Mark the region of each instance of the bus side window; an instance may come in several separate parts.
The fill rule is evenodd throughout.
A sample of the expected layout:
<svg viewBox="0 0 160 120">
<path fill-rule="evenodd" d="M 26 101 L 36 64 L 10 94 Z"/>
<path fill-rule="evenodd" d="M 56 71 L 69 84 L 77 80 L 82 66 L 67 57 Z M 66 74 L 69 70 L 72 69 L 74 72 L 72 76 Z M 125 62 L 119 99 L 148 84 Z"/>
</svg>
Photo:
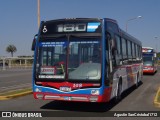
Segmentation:
<svg viewBox="0 0 160 120">
<path fill-rule="evenodd" d="M 116 44 L 116 64 L 118 65 L 122 65 L 122 53 L 121 40 L 120 36 L 116 35 L 115 34 Z"/>
</svg>

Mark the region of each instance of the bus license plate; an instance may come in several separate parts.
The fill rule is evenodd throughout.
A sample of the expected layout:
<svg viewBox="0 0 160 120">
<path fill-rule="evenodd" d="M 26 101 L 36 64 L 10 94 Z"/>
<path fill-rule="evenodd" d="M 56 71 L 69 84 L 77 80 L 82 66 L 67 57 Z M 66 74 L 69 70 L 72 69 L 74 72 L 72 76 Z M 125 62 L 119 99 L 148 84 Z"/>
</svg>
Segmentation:
<svg viewBox="0 0 160 120">
<path fill-rule="evenodd" d="M 70 98 L 66 96 L 65 98 L 64 96 L 64 100 L 70 100 Z"/>
<path fill-rule="evenodd" d="M 60 90 L 63 91 L 67 92 L 71 91 L 71 88 L 69 87 L 60 87 Z"/>
</svg>

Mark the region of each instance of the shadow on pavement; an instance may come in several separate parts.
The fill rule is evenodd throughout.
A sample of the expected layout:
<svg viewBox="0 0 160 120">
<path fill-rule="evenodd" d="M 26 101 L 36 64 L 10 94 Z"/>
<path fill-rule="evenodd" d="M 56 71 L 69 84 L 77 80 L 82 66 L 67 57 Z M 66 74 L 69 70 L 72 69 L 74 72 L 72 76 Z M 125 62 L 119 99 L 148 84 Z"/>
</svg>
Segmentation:
<svg viewBox="0 0 160 120">
<path fill-rule="evenodd" d="M 115 106 L 116 103 L 113 100 L 108 103 L 93 103 L 77 102 L 70 102 L 66 101 L 68 102 L 62 101 L 53 101 L 41 107 L 41 109 L 46 109 L 61 110 L 70 111 L 74 111 L 89 112 L 105 112 L 109 110 L 114 106 Z"/>
</svg>

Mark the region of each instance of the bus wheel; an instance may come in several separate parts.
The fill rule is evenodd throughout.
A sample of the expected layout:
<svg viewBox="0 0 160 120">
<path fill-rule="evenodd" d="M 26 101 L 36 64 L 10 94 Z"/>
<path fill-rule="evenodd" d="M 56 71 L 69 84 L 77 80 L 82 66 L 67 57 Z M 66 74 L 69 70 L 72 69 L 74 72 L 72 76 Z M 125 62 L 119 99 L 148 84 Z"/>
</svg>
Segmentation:
<svg viewBox="0 0 160 120">
<path fill-rule="evenodd" d="M 138 88 L 139 84 L 139 73 L 137 73 L 136 82 L 136 88 Z"/>
<path fill-rule="evenodd" d="M 116 98 L 116 102 L 119 102 L 121 99 L 122 87 L 122 80 L 120 78 L 118 85 L 117 95 Z"/>
</svg>

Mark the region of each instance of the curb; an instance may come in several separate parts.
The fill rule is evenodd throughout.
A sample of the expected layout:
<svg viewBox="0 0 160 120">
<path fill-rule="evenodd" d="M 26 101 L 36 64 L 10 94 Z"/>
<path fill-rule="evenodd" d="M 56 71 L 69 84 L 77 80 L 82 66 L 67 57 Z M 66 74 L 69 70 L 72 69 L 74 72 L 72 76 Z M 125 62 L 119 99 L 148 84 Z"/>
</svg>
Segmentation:
<svg viewBox="0 0 160 120">
<path fill-rule="evenodd" d="M 160 86 L 159 88 L 154 99 L 154 104 L 156 107 L 160 107 L 160 99 L 158 102 L 158 97 L 160 97 Z"/>
<path fill-rule="evenodd" d="M 7 100 L 9 99 L 5 96 L 0 96 L 0 100 Z"/>
<path fill-rule="evenodd" d="M 28 91 L 16 94 L 8 95 L 4 96 L 0 96 L 0 100 L 6 100 L 18 97 L 30 94 L 32 93 L 32 90 L 30 90 Z"/>
</svg>

